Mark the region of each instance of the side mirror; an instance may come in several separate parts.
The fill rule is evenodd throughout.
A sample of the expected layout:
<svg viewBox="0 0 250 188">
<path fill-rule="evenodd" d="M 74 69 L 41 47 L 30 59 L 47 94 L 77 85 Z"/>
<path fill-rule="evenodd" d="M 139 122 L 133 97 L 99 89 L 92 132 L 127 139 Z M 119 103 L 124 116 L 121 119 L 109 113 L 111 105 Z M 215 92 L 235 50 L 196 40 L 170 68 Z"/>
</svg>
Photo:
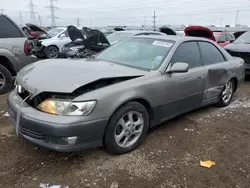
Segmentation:
<svg viewBox="0 0 250 188">
<path fill-rule="evenodd" d="M 231 42 L 229 43 L 232 43 L 236 40 L 233 39 L 229 41 Z"/>
<path fill-rule="evenodd" d="M 61 34 L 60 37 L 61 38 L 63 38 L 67 36 L 65 34 Z"/>
<path fill-rule="evenodd" d="M 219 40 L 218 43 L 225 43 L 226 41 Z"/>
<path fill-rule="evenodd" d="M 169 73 L 183 73 L 188 72 L 189 69 L 189 65 L 186 63 L 181 62 L 177 62 L 170 68 L 171 69 L 166 72 Z"/>
</svg>

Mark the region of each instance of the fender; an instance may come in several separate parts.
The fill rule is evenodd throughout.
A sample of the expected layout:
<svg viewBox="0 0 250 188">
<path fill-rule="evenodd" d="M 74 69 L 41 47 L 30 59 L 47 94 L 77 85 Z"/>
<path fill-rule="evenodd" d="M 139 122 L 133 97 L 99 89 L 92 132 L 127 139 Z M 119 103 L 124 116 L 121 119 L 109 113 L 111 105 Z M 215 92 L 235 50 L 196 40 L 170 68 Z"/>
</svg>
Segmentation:
<svg viewBox="0 0 250 188">
<path fill-rule="evenodd" d="M 6 57 L 9 61 L 15 72 L 19 72 L 17 71 L 20 70 L 20 64 L 17 58 L 8 50 L 4 48 L 0 48 L 0 56 Z"/>
</svg>

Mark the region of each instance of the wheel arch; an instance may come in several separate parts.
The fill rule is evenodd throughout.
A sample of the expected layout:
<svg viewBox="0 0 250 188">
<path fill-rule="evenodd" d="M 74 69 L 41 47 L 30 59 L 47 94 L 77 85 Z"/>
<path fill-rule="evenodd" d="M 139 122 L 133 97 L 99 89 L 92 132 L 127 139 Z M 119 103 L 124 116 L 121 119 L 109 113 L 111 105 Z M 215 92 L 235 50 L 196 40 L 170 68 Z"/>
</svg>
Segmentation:
<svg viewBox="0 0 250 188">
<path fill-rule="evenodd" d="M 0 55 L 0 65 L 4 66 L 5 68 L 9 70 L 12 76 L 16 76 L 16 72 L 10 60 L 6 57 L 2 55 Z"/>
</svg>

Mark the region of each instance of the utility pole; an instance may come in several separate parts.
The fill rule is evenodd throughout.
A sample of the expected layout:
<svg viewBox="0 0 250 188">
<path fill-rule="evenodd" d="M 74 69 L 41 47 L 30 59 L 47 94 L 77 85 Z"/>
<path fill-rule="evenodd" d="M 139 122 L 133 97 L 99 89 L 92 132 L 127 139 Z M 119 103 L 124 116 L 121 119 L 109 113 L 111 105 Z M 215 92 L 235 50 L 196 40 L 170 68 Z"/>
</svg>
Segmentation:
<svg viewBox="0 0 250 188">
<path fill-rule="evenodd" d="M 80 27 L 80 18 L 76 18 L 77 27 Z"/>
<path fill-rule="evenodd" d="M 239 12 L 239 11 L 238 9 L 236 13 L 235 26 L 237 25 L 237 24 Z"/>
<path fill-rule="evenodd" d="M 3 15 L 5 11 L 5 9 L 0 9 L 0 11 Z"/>
<path fill-rule="evenodd" d="M 23 24 L 22 12 L 19 13 L 20 17 L 20 22 L 22 26 Z"/>
<path fill-rule="evenodd" d="M 54 1 L 55 2 L 58 0 L 50 0 L 50 5 L 45 7 L 46 8 L 50 10 L 51 16 L 50 15 L 51 21 L 51 25 L 52 27 L 56 27 L 56 19 L 60 19 L 59 18 L 55 16 L 55 11 L 60 9 L 54 5 Z"/>
<path fill-rule="evenodd" d="M 40 27 L 42 24 L 41 20 L 41 16 L 40 15 L 38 16 L 39 22 Z"/>
<path fill-rule="evenodd" d="M 144 28 L 146 25 L 146 21 L 147 17 L 145 15 L 144 17 Z"/>
<path fill-rule="evenodd" d="M 156 21 L 157 15 L 156 17 L 156 12 L 154 10 L 153 22 L 153 26 L 155 32 L 156 30 Z"/>
<path fill-rule="evenodd" d="M 28 13 L 30 13 L 30 22 L 32 23 L 36 23 L 36 17 L 35 16 L 36 12 L 34 10 L 36 6 L 36 5 L 33 4 L 33 0 L 30 0 L 28 6 L 29 10 Z"/>
<path fill-rule="evenodd" d="M 92 20 L 90 20 L 90 27 L 92 27 Z"/>
<path fill-rule="evenodd" d="M 222 24 L 223 18 L 221 18 L 220 23 L 220 27 L 222 27 Z"/>
</svg>

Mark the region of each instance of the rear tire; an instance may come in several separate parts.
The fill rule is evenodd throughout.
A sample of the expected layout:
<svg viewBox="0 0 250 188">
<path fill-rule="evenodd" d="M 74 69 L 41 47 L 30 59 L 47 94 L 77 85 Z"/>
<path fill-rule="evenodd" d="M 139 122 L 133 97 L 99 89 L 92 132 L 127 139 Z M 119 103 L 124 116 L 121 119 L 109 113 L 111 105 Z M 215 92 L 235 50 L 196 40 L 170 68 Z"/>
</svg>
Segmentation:
<svg viewBox="0 0 250 188">
<path fill-rule="evenodd" d="M 1 64 L 0 67 L 0 94 L 4 94 L 11 90 L 11 89 L 13 86 L 13 81 L 12 76 L 9 70 L 3 66 Z"/>
<path fill-rule="evenodd" d="M 235 84 L 233 80 L 232 79 L 228 81 L 224 86 L 222 93 L 221 92 L 219 103 L 217 105 L 220 107 L 224 107 L 229 105 L 232 99 L 235 89 Z"/>
<path fill-rule="evenodd" d="M 148 113 L 145 107 L 141 104 L 137 102 L 128 102 L 119 108 L 111 117 L 106 129 L 104 139 L 104 145 L 107 151 L 112 154 L 122 154 L 127 153 L 137 148 L 142 142 L 146 136 L 149 125 L 149 118 Z M 124 122 L 122 126 L 120 122 Z"/>
</svg>

